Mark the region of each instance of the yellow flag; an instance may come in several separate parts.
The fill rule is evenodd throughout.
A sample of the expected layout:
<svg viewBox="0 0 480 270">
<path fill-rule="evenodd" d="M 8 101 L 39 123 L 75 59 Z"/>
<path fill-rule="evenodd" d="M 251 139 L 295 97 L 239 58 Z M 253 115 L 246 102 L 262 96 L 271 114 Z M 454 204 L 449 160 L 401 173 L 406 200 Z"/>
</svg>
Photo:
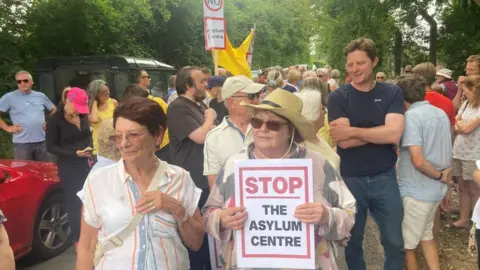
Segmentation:
<svg viewBox="0 0 480 270">
<path fill-rule="evenodd" d="M 225 50 L 216 50 L 218 59 L 218 65 L 224 68 L 228 71 L 234 75 L 244 75 L 250 78 L 252 77 L 251 70 L 247 60 L 247 55 L 251 42 L 253 38 L 254 33 L 252 29 L 250 33 L 247 37 L 238 48 L 233 48 L 227 34 L 226 37 L 226 46 Z"/>
</svg>

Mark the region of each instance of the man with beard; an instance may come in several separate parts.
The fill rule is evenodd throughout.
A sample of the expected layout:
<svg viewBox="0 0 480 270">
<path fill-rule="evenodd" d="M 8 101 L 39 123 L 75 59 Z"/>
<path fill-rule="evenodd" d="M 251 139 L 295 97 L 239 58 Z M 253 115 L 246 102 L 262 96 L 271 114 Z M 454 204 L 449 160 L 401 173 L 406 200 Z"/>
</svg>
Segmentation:
<svg viewBox="0 0 480 270">
<path fill-rule="evenodd" d="M 178 94 L 178 98 L 172 102 L 167 111 L 168 126 L 170 141 L 170 163 L 181 167 L 190 172 L 192 178 L 196 186 L 202 190 L 202 194 L 198 203 L 200 210 L 207 200 L 209 193 L 209 187 L 207 177 L 203 175 L 203 165 L 204 161 L 203 151 L 205 139 L 208 132 L 214 127 L 216 118 L 216 112 L 212 109 L 205 109 L 205 105 L 201 102 L 206 98 L 206 91 L 207 81 L 200 68 L 194 67 L 188 67 L 180 70 L 177 76 L 175 85 Z M 205 233 L 204 243 L 199 251 L 189 251 L 190 255 L 190 270 L 211 269 L 209 257 L 208 239 Z"/>
<path fill-rule="evenodd" d="M 330 135 L 337 144 L 337 151 L 341 159 L 340 166 L 341 175 L 357 202 L 357 211 L 355 219 L 355 224 L 351 232 L 351 238 L 345 250 L 346 261 L 349 269 L 366 270 L 363 254 L 362 244 L 368 209 L 370 211 L 380 230 L 381 240 L 385 253 L 384 269 L 395 270 L 404 270 L 405 254 L 402 231 L 403 207 L 396 176 L 395 168 L 396 160 L 395 145 L 398 144 L 403 132 L 404 122 L 403 109 L 403 95 L 401 89 L 394 85 L 375 81 L 373 71 L 379 60 L 374 42 L 369 39 L 361 38 L 350 42 L 343 51 L 346 58 L 346 69 L 352 80 L 351 84 L 345 85 L 330 94 L 328 100 L 328 116 L 330 123 Z"/>
</svg>

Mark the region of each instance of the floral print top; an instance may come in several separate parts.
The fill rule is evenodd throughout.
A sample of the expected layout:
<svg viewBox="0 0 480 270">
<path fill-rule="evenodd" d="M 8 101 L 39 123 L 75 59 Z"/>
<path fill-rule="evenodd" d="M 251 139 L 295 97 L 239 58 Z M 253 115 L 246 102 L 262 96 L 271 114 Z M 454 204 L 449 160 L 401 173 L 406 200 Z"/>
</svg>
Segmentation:
<svg viewBox="0 0 480 270">
<path fill-rule="evenodd" d="M 313 159 L 313 176 L 315 189 L 314 194 L 314 201 L 323 203 L 329 214 L 328 226 L 322 227 L 316 226 L 315 241 L 316 250 L 315 255 L 315 269 L 334 270 L 338 269 L 337 262 L 337 251 L 334 242 L 345 244 L 350 235 L 350 231 L 354 224 L 356 209 L 356 201 L 339 174 L 321 154 L 310 151 L 299 145 L 295 145 L 289 158 L 300 158 Z M 219 260 L 226 270 L 241 269 L 236 266 L 235 234 L 230 230 L 221 230 L 220 225 L 220 218 L 221 210 L 235 205 L 234 198 L 235 183 L 234 170 L 235 160 L 255 159 L 253 153 L 254 146 L 253 142 L 249 146 L 227 160 L 223 167 L 217 175 L 216 182 L 202 211 L 207 233 L 221 242 Z"/>
<path fill-rule="evenodd" d="M 0 224 L 4 223 L 6 220 L 7 222 L 7 220 L 3 214 L 1 210 L 0 211 Z"/>
</svg>

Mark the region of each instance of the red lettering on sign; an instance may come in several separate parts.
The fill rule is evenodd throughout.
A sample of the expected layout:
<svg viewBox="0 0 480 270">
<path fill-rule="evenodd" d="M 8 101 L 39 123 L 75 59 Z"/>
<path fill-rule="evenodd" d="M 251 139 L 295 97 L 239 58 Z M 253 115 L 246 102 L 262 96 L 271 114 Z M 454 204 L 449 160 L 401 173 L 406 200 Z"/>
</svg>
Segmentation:
<svg viewBox="0 0 480 270">
<path fill-rule="evenodd" d="M 246 188 L 245 187 L 246 192 L 250 194 L 254 194 L 259 192 L 259 185 L 261 185 L 261 193 L 268 194 L 271 188 L 276 194 L 283 194 L 287 193 L 294 194 L 296 189 L 300 189 L 302 186 L 302 179 L 298 177 L 288 177 L 288 181 L 286 178 L 279 176 L 274 179 L 271 177 L 259 177 L 258 179 L 252 176 L 246 178 L 245 182 Z"/>
</svg>

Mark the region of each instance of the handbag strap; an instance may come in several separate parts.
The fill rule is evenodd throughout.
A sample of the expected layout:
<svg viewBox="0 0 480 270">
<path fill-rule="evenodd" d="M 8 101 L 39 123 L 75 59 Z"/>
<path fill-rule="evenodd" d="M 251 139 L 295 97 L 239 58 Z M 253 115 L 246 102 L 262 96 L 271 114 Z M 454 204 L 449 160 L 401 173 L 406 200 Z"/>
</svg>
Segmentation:
<svg viewBox="0 0 480 270">
<path fill-rule="evenodd" d="M 143 216 L 142 214 L 136 213 L 128 224 L 116 235 L 110 238 L 103 243 L 103 254 L 114 248 L 121 246 L 124 242 L 134 231 L 138 225 Z M 159 160 L 160 164 L 147 190 L 148 191 L 152 191 L 156 190 L 159 186 L 167 167 L 167 163 L 163 161 Z"/>
</svg>

